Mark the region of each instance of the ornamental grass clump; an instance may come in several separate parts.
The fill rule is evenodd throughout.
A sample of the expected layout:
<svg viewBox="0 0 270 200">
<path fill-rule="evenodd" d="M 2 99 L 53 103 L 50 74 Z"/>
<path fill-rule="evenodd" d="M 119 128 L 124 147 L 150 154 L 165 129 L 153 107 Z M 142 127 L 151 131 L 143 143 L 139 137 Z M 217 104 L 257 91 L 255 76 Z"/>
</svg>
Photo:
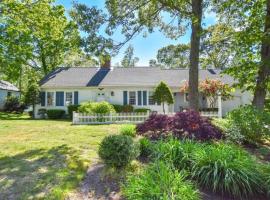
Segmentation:
<svg viewBox="0 0 270 200">
<path fill-rule="evenodd" d="M 125 135 L 132 136 L 130 137 L 135 137 L 136 135 L 136 126 L 132 124 L 125 124 L 121 126 L 120 129 L 120 134 Z"/>
<path fill-rule="evenodd" d="M 206 188 L 219 193 L 229 195 L 235 198 L 242 199 L 248 199 L 257 194 L 261 194 L 265 192 L 263 177 L 262 173 L 260 171 L 260 167 L 256 160 L 247 152 L 239 147 L 232 145 L 225 144 L 221 143 L 222 144 L 216 144 L 206 145 L 203 151 L 199 151 L 193 154 L 193 165 L 191 169 L 191 176 L 201 187 Z"/>
<path fill-rule="evenodd" d="M 127 178 L 126 183 L 122 185 L 122 190 L 124 197 L 128 200 L 143 200 L 148 199 L 177 200 L 196 200 L 200 199 L 198 190 L 194 186 L 191 182 L 186 180 L 186 172 L 176 170 L 172 167 L 166 163 L 162 162 L 156 162 L 151 164 L 144 170 L 138 174 L 130 174 Z"/>
</svg>

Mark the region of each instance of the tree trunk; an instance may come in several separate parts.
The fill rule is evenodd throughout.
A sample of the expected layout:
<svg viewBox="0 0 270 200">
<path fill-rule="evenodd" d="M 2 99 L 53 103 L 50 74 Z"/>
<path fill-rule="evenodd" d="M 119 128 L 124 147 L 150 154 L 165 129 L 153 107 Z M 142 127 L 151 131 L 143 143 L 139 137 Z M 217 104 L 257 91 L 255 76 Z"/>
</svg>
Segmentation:
<svg viewBox="0 0 270 200">
<path fill-rule="evenodd" d="M 199 107 L 199 92 L 198 88 L 199 76 L 199 54 L 200 42 L 201 28 L 202 12 L 203 0 L 192 0 L 192 12 L 193 16 L 192 23 L 191 46 L 190 57 L 189 81 L 189 107 L 194 110 L 198 111 Z"/>
<path fill-rule="evenodd" d="M 164 103 L 162 103 L 163 111 L 164 115 L 165 113 L 165 108 Z"/>
<path fill-rule="evenodd" d="M 33 106 L 33 109 L 32 118 L 35 119 L 35 104 L 31 105 Z"/>
<path fill-rule="evenodd" d="M 255 89 L 254 94 L 254 96 L 252 104 L 256 107 L 261 110 L 264 108 L 265 101 L 267 90 L 267 81 L 269 81 L 270 75 L 270 43 L 269 39 L 270 27 L 270 0 L 267 0 L 267 7 L 265 21 L 264 34 L 265 34 L 262 40 L 261 53 L 261 64 L 259 68 L 257 80 Z"/>
</svg>

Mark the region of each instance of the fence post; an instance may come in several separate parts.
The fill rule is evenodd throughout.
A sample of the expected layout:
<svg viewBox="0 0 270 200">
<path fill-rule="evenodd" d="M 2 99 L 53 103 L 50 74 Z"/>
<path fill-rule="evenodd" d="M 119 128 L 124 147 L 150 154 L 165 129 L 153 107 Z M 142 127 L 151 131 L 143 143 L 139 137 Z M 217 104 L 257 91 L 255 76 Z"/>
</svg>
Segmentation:
<svg viewBox="0 0 270 200">
<path fill-rule="evenodd" d="M 218 118 L 222 118 L 222 101 L 221 94 L 219 91 L 218 96 Z"/>
<path fill-rule="evenodd" d="M 112 123 L 113 122 L 112 113 L 111 111 L 110 113 L 110 122 Z"/>
<path fill-rule="evenodd" d="M 78 116 L 76 116 L 76 112 L 74 111 L 73 111 L 72 118 L 72 123 L 75 124 L 76 120 L 74 119 Z"/>
</svg>

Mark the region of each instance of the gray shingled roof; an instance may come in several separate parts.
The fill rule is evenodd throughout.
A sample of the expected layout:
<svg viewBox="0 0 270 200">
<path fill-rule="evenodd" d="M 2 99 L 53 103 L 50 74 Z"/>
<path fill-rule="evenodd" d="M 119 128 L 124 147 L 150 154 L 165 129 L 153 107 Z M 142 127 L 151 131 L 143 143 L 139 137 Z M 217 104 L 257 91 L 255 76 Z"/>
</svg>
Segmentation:
<svg viewBox="0 0 270 200">
<path fill-rule="evenodd" d="M 160 81 L 164 81 L 171 87 L 178 87 L 183 84 L 184 80 L 188 80 L 189 74 L 188 69 L 162 69 L 155 67 L 145 67 L 123 68 L 114 68 L 110 70 L 94 68 L 89 68 L 76 67 L 72 68 L 60 68 L 54 71 L 44 78 L 41 82 L 41 87 L 86 87 L 97 86 L 101 87 L 106 86 L 156 86 Z M 235 81 L 230 76 L 226 75 L 220 75 L 220 70 L 199 70 L 199 77 L 201 81 L 207 78 L 214 79 L 219 79 L 225 83 L 231 84 Z"/>
<path fill-rule="evenodd" d="M 0 80 L 0 89 L 4 90 L 15 91 L 19 91 L 19 89 L 17 87 L 10 83 L 6 81 Z"/>
</svg>

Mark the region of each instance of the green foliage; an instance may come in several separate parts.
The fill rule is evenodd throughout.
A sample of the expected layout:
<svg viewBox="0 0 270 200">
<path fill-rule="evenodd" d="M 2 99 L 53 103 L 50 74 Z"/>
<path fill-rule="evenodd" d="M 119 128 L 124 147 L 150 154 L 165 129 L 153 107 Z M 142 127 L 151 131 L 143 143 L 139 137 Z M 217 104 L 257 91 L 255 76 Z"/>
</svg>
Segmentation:
<svg viewBox="0 0 270 200">
<path fill-rule="evenodd" d="M 235 198 L 245 199 L 254 195 L 259 194 L 264 192 L 263 183 L 263 178 L 256 160 L 245 151 L 238 147 L 233 145 L 221 144 L 212 145 L 208 145 L 201 151 L 196 151 L 194 154 L 194 164 L 192 168 L 191 174 L 192 178 L 196 180 L 202 187 L 210 189 L 215 192 L 219 192 L 223 194 L 227 194 Z"/>
<path fill-rule="evenodd" d="M 178 45 L 169 45 L 158 50 L 157 57 L 158 62 L 162 64 L 165 68 L 189 68 L 189 63 L 190 45 L 188 44 L 180 44 Z"/>
<path fill-rule="evenodd" d="M 162 160 L 167 163 L 171 163 L 175 167 L 180 170 L 186 170 L 190 173 L 190 177 L 198 183 L 202 187 L 218 193 L 229 195 L 235 198 L 243 199 L 265 192 L 266 184 L 264 184 L 264 175 L 261 171 L 261 167 L 257 162 L 257 160 L 244 150 L 239 147 L 233 145 L 220 143 L 221 144 L 203 144 L 192 141 L 182 141 L 172 139 L 158 142 L 155 147 L 155 159 Z"/>
<path fill-rule="evenodd" d="M 65 111 L 66 110 L 56 109 L 50 109 L 48 110 L 47 111 L 47 115 L 49 119 L 62 119 L 64 117 Z"/>
<path fill-rule="evenodd" d="M 80 40 L 78 30 L 75 24 L 67 19 L 65 15 L 65 11 L 63 6 L 57 5 L 52 1 L 48 0 L 43 0 L 37 1 L 31 0 L 27 1 L 5 0 L 1 2 L 1 13 L 0 20 L 2 25 L 0 29 L 0 42 L 2 47 L 0 51 L 0 66 L 5 68 L 4 72 L 11 80 L 17 80 L 21 75 L 22 69 L 25 65 L 31 68 L 41 69 L 43 74 L 46 74 L 63 63 L 65 54 L 71 51 L 76 51 L 79 45 Z"/>
<path fill-rule="evenodd" d="M 140 156 L 143 158 L 150 158 L 154 151 L 154 144 L 147 138 L 144 137 L 139 140 L 140 148 Z"/>
<path fill-rule="evenodd" d="M 161 81 L 157 87 L 155 89 L 153 95 L 154 100 L 159 104 L 161 104 L 162 102 L 163 108 L 163 112 L 165 113 L 164 103 L 167 103 L 169 105 L 174 103 L 174 98 L 170 88 L 169 88 L 167 84 L 162 81 Z"/>
<path fill-rule="evenodd" d="M 135 111 L 133 112 L 138 113 L 147 113 L 149 111 L 150 113 L 151 110 L 147 108 L 137 108 L 133 110 Z"/>
<path fill-rule="evenodd" d="M 234 132 L 233 134 L 239 135 L 240 132 L 243 137 L 243 141 L 247 142 L 252 144 L 261 143 L 262 141 L 265 137 L 270 135 L 270 130 L 268 126 L 269 126 L 270 122 L 270 114 L 264 111 L 261 111 L 257 109 L 250 105 L 248 106 L 243 106 L 230 112 L 227 117 L 229 124 L 227 131 L 224 132 L 228 132 L 231 136 L 233 131 Z"/>
<path fill-rule="evenodd" d="M 124 135 L 109 135 L 103 139 L 99 147 L 99 148 L 98 152 L 99 156 L 107 166 L 111 167 L 120 168 L 124 168 L 128 166 L 131 162 L 133 160 L 139 155 L 139 148 L 137 144 L 133 142 L 133 141 L 132 137 Z"/>
<path fill-rule="evenodd" d="M 5 101 L 4 107 L 4 111 L 9 112 L 17 112 L 22 113 L 25 108 L 25 107 L 20 101 L 18 97 L 16 96 L 10 95 L 12 96 L 8 96 Z"/>
<path fill-rule="evenodd" d="M 71 120 L 73 116 L 73 112 L 77 112 L 80 106 L 81 105 L 69 105 L 68 108 L 68 115 Z"/>
<path fill-rule="evenodd" d="M 151 164 L 144 170 L 138 174 L 130 174 L 127 178 L 126 183 L 122 186 L 122 190 L 125 197 L 129 200 L 134 200 L 132 199 L 140 200 L 151 199 L 174 200 L 196 200 L 200 199 L 198 190 L 195 189 L 194 185 L 190 182 L 186 180 L 186 175 L 183 171 L 179 171 L 175 170 L 171 167 L 163 162 L 156 162 Z"/>
<path fill-rule="evenodd" d="M 132 45 L 129 45 L 125 52 L 124 51 L 124 56 L 121 62 L 122 67 L 135 67 L 135 65 L 139 60 L 139 58 L 137 57 L 133 57 L 134 55 L 134 49 Z"/>
<path fill-rule="evenodd" d="M 132 105 L 118 105 L 114 104 L 113 106 L 115 110 L 117 113 L 126 112 L 133 112 L 134 109 Z"/>
<path fill-rule="evenodd" d="M 120 128 L 120 134 L 129 136 L 134 137 L 136 136 L 136 126 L 132 124 L 124 124 L 126 125 L 122 125 Z"/>
<path fill-rule="evenodd" d="M 84 102 L 79 106 L 78 111 L 82 113 L 89 113 L 102 114 L 115 113 L 115 110 L 113 106 L 109 103 L 105 101 L 101 101 L 103 102 Z"/>
</svg>

